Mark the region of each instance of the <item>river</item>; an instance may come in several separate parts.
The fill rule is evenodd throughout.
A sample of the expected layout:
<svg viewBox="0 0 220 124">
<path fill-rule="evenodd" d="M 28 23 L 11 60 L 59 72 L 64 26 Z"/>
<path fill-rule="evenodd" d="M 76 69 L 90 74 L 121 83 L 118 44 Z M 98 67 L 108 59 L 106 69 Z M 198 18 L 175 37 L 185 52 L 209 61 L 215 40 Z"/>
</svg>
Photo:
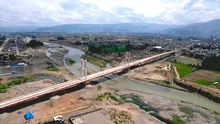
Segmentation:
<svg viewBox="0 0 220 124">
<path fill-rule="evenodd" d="M 192 103 L 199 106 L 204 107 L 213 111 L 220 113 L 220 104 L 216 103 L 211 100 L 200 95 L 196 93 L 192 93 L 169 88 L 162 86 L 144 82 L 140 81 L 136 81 L 130 80 L 121 76 L 110 76 L 111 80 L 108 79 L 106 80 L 101 79 L 97 81 L 107 84 L 106 85 L 112 86 L 119 89 L 127 89 L 135 91 L 144 92 L 165 97 L 172 99 L 178 100 L 186 102 Z M 84 54 L 81 50 L 74 48 L 56 44 L 51 44 L 46 46 L 62 46 L 70 51 L 65 55 L 65 57 L 70 58 L 76 60 L 77 63 L 79 63 L 81 58 L 80 57 Z"/>
</svg>

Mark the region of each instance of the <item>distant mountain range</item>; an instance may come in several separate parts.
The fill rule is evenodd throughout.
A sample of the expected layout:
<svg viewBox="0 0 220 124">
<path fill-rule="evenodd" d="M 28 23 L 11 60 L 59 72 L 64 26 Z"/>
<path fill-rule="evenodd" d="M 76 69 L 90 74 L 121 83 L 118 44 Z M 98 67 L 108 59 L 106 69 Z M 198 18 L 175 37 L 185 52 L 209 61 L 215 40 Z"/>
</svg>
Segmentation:
<svg viewBox="0 0 220 124">
<path fill-rule="evenodd" d="M 193 36 L 191 35 L 198 36 L 220 36 L 220 19 L 215 19 L 217 20 L 207 21 L 209 22 L 199 23 L 191 24 L 176 28 L 172 28 L 164 30 L 162 33 L 173 35 L 178 35 Z"/>
<path fill-rule="evenodd" d="M 45 27 L 34 30 L 37 32 L 60 32 L 77 33 L 81 33 L 92 32 L 96 33 L 100 32 L 119 33 L 157 33 L 170 28 L 175 28 L 179 26 L 170 25 L 152 24 L 154 23 L 149 24 L 143 23 L 122 23 L 120 24 L 72 24 L 62 25 L 50 27 Z"/>
<path fill-rule="evenodd" d="M 186 25 L 167 25 L 151 23 L 129 23 L 109 24 L 68 24 L 55 26 L 47 27 L 27 26 L 21 27 L 23 26 L 17 27 L 0 27 L 0 32 L 53 32 L 74 33 L 98 33 L 102 32 L 109 33 L 157 33 L 173 35 L 195 36 L 220 36 L 220 19 L 216 19 L 208 22 L 198 23 Z"/>
<path fill-rule="evenodd" d="M 37 29 L 41 27 L 39 26 L 0 26 L 0 32 L 32 32 Z"/>
</svg>

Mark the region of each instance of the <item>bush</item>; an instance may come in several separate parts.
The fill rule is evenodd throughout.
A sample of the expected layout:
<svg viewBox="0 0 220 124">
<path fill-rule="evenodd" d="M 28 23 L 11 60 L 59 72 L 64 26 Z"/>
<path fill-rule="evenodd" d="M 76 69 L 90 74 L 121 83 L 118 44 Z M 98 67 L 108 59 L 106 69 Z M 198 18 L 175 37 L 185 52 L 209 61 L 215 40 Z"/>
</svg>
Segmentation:
<svg viewBox="0 0 220 124">
<path fill-rule="evenodd" d="M 59 71 L 59 68 L 57 68 L 53 65 L 48 65 L 47 69 L 50 71 Z"/>
<path fill-rule="evenodd" d="M 97 90 L 101 90 L 102 88 L 103 87 L 99 85 L 97 88 Z"/>
<path fill-rule="evenodd" d="M 0 93 L 4 93 L 8 91 L 6 90 L 11 87 L 16 85 L 20 85 L 20 84 L 32 81 L 34 81 L 35 76 L 33 75 L 31 76 L 21 76 L 14 78 L 10 79 L 9 84 L 8 82 L 5 86 L 5 84 L 1 84 L 0 87 Z"/>
<path fill-rule="evenodd" d="M 102 101 L 103 97 L 102 93 L 101 95 L 98 95 L 97 99 L 98 101 Z"/>
<path fill-rule="evenodd" d="M 9 88 L 5 85 L 0 85 L 0 93 L 6 93 L 7 92 L 7 88 Z"/>
<path fill-rule="evenodd" d="M 73 60 L 69 60 L 69 64 L 72 65 L 76 62 Z"/>
<path fill-rule="evenodd" d="M 98 101 L 102 101 L 103 98 L 109 99 L 109 98 L 117 102 L 120 102 L 118 99 L 109 92 L 106 92 L 103 94 L 98 95 L 97 99 Z"/>
<path fill-rule="evenodd" d="M 172 124 L 184 124 L 185 122 L 178 116 L 173 116 L 173 119 L 171 120 Z"/>
</svg>

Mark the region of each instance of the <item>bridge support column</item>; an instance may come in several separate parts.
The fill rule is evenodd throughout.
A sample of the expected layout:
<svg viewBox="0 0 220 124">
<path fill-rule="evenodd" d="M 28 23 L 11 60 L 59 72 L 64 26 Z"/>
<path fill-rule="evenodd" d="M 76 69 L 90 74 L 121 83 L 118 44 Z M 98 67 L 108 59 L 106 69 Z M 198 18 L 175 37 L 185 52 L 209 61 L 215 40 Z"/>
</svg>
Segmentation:
<svg viewBox="0 0 220 124">
<path fill-rule="evenodd" d="M 87 60 L 85 60 L 81 59 L 81 77 L 82 75 L 81 79 L 87 79 Z"/>
<path fill-rule="evenodd" d="M 126 52 L 125 57 L 127 65 L 129 66 L 131 57 L 131 53 L 130 52 Z M 129 68 L 128 67 L 128 69 L 129 69 Z"/>
</svg>

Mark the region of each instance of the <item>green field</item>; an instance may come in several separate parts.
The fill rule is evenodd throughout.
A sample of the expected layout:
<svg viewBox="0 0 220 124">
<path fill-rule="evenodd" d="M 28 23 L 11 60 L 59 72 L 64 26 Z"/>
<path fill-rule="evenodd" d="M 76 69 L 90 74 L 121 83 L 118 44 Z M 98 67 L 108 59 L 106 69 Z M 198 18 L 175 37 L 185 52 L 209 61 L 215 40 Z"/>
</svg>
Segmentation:
<svg viewBox="0 0 220 124">
<path fill-rule="evenodd" d="M 189 74 L 193 71 L 193 67 L 191 66 L 187 66 L 189 65 L 179 63 L 175 63 L 175 64 L 177 71 L 179 74 L 181 78 Z"/>
<path fill-rule="evenodd" d="M 209 86 L 213 84 L 213 82 L 208 80 L 202 79 L 198 79 L 200 80 L 196 80 L 195 83 L 200 84 L 205 86 Z"/>
<path fill-rule="evenodd" d="M 92 56 L 86 55 L 85 54 L 84 59 L 85 59 L 91 63 L 100 67 L 101 68 L 105 68 L 107 64 L 107 62 L 106 61 Z"/>
<path fill-rule="evenodd" d="M 219 82 L 220 84 L 220 79 L 214 80 L 216 81 L 211 81 L 203 79 L 198 79 L 200 80 L 196 80 L 195 83 L 200 84 L 206 86 L 210 86 L 216 88 L 220 90 L 220 85 L 213 85 L 214 82 Z"/>
</svg>

